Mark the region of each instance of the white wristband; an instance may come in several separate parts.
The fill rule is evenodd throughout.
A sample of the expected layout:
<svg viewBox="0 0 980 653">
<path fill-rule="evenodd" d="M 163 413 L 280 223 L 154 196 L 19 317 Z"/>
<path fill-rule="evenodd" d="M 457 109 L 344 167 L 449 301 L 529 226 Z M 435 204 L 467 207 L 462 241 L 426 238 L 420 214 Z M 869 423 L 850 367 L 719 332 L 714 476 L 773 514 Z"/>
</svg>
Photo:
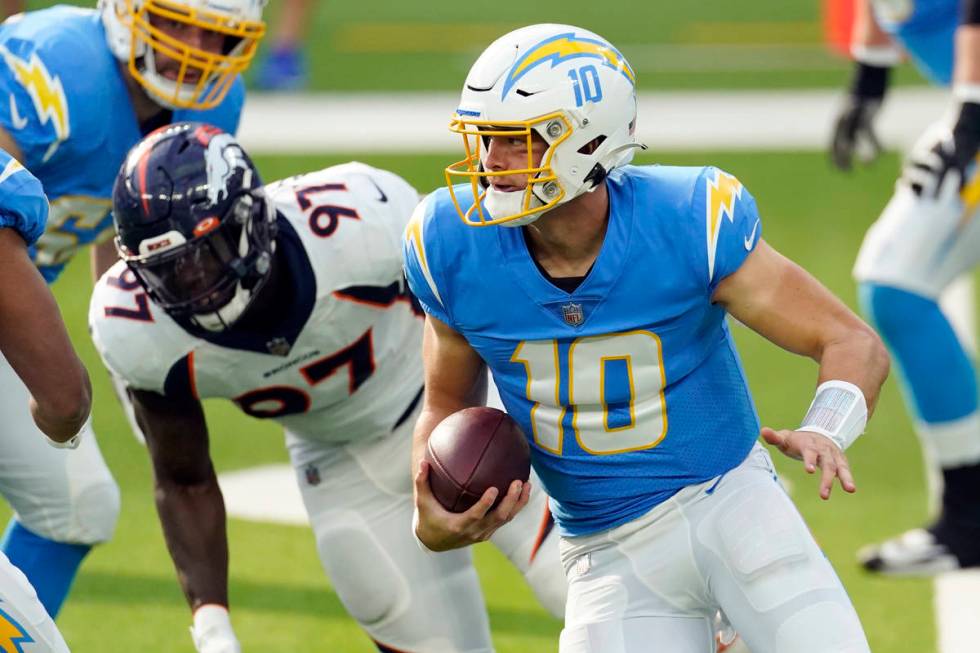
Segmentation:
<svg viewBox="0 0 980 653">
<path fill-rule="evenodd" d="M 957 101 L 962 102 L 980 103 L 980 83 L 975 83 L 960 82 L 953 85 L 953 96 Z"/>
<path fill-rule="evenodd" d="M 902 51 L 894 44 L 876 46 L 856 45 L 851 47 L 851 54 L 855 61 L 872 66 L 887 68 L 893 67 L 901 63 L 902 55 Z"/>
<path fill-rule="evenodd" d="M 56 441 L 45 434 L 48 444 L 53 447 L 59 449 L 77 449 L 81 441 L 81 439 L 85 431 L 91 427 L 92 418 L 91 413 L 76 434 L 67 440 L 62 442 Z"/>
<path fill-rule="evenodd" d="M 852 383 L 838 380 L 830 380 L 819 385 L 814 398 L 804 418 L 799 430 L 814 432 L 828 437 L 842 450 L 847 449 L 864 431 L 867 421 L 867 404 L 862 391 Z"/>
</svg>

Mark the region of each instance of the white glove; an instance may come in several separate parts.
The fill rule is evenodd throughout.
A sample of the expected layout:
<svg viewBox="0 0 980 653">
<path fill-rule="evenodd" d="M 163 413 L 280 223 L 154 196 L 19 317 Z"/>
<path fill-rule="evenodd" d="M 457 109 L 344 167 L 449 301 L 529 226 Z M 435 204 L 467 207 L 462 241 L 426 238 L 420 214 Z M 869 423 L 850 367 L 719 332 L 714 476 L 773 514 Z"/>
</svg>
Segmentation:
<svg viewBox="0 0 980 653">
<path fill-rule="evenodd" d="M 940 202 L 949 203 L 958 199 L 957 195 L 964 181 L 965 172 L 961 159 L 957 154 L 952 130 L 944 123 L 938 123 L 929 127 L 912 149 L 904 166 L 900 184 L 906 185 L 917 195 L 924 198 L 934 198 Z"/>
<path fill-rule="evenodd" d="M 198 608 L 194 613 L 194 623 L 190 630 L 195 647 L 198 653 L 241 653 L 241 647 L 232 628 L 228 611 L 225 606 L 214 604 L 207 604 Z"/>
</svg>

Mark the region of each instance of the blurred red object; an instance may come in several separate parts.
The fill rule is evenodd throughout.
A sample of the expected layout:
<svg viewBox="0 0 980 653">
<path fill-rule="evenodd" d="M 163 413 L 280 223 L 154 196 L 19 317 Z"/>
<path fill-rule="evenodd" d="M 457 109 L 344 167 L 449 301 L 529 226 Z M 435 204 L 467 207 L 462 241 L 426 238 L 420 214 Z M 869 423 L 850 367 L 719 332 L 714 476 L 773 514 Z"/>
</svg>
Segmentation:
<svg viewBox="0 0 980 653">
<path fill-rule="evenodd" d="M 855 12 L 855 0 L 823 0 L 822 4 L 825 41 L 832 51 L 850 59 L 850 48 L 851 34 Z"/>
</svg>

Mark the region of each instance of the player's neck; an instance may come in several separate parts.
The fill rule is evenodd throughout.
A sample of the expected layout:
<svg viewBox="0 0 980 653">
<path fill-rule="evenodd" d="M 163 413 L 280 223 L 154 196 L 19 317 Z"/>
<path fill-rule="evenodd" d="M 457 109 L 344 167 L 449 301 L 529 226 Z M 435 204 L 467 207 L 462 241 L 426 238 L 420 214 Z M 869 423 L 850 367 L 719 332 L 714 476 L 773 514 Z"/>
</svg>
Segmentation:
<svg viewBox="0 0 980 653">
<path fill-rule="evenodd" d="M 585 276 L 600 252 L 604 239 L 608 222 L 609 202 L 606 187 L 604 183 L 600 187 L 546 213 L 535 222 L 525 227 L 529 248 L 533 257 L 553 278 Z"/>
<path fill-rule="evenodd" d="M 119 61 L 117 64 L 126 86 L 137 121 L 141 127 L 168 110 L 155 102 L 146 92 L 136 79 L 131 74 L 125 62 Z"/>
</svg>

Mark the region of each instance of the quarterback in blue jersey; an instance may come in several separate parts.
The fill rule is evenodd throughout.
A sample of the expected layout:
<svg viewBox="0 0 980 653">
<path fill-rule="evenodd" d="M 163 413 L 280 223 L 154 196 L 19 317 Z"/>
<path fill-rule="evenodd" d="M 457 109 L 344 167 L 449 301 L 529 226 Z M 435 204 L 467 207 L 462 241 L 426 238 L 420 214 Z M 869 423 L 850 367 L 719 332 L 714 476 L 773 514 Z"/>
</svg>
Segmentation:
<svg viewBox="0 0 980 653">
<path fill-rule="evenodd" d="M 12 413 L 28 412 L 37 427 L 54 447 L 71 448 L 78 445 L 78 435 L 89 414 L 91 403 L 91 389 L 87 372 L 73 349 L 53 297 L 29 256 L 28 249 L 42 234 L 48 212 L 48 203 L 40 184 L 20 163 L 5 152 L 0 151 L 0 259 L 3 263 L 0 287 L 0 367 L 23 380 L 20 392 L 4 393 L 0 399 L 0 412 L 5 418 Z M 68 653 L 68 647 L 25 576 L 0 552 L 0 650 L 36 650 L 42 653 Z M 18 432 L 20 439 L 33 438 L 37 434 Z"/>
<path fill-rule="evenodd" d="M 422 453 L 433 427 L 449 414 L 470 404 L 485 365 L 489 367 L 507 410 L 523 426 L 532 447 L 532 463 L 552 501 L 569 588 L 561 653 L 705 652 L 713 649 L 711 616 L 722 610 L 753 652 L 856 653 L 869 650 L 860 622 L 839 580 L 778 483 L 766 450 L 757 444 L 759 422 L 725 318 L 727 312 L 778 345 L 820 362 L 819 386 L 799 430 L 761 429 L 764 439 L 820 475 L 820 495 L 828 499 L 835 477 L 848 492 L 856 490 L 843 450 L 861 433 L 887 372 L 887 354 L 875 333 L 815 280 L 762 241 L 755 200 L 736 178 L 715 168 L 629 167 L 635 148 L 635 74 L 620 52 L 598 35 L 567 25 L 536 25 L 513 31 L 492 43 L 471 68 L 452 126 L 465 143 L 466 158 L 446 169 L 449 186 L 430 195 L 419 206 L 405 233 L 406 274 L 427 315 L 424 337 L 426 397 L 415 433 L 417 538 L 437 552 L 484 540 L 522 508 L 529 486 L 515 480 L 497 508 L 489 511 L 498 493 L 493 487 L 467 513 L 448 513 L 433 498 Z"/>
<path fill-rule="evenodd" d="M 974 358 L 974 304 L 971 272 L 980 258 L 980 228 L 976 216 L 980 180 L 974 163 L 980 138 L 980 3 L 975 0 L 866 0 L 860 5 L 853 49 L 858 64 L 852 98 L 838 123 L 835 152 L 845 155 L 855 142 L 875 141 L 870 120 L 884 95 L 889 65 L 897 60 L 898 46 L 907 51 L 923 73 L 937 84 L 952 84 L 954 106 L 947 116 L 928 129 L 914 148 L 890 202 L 865 238 L 855 269 L 864 310 L 892 350 L 903 378 L 907 402 L 930 465 L 942 470 L 942 490 L 938 516 L 927 528 L 913 529 L 883 543 L 863 548 L 858 555 L 867 570 L 894 575 L 923 575 L 980 565 L 980 415 Z M 842 124 L 860 113 L 853 137 L 842 137 Z"/>
<path fill-rule="evenodd" d="M 129 149 L 150 131 L 176 120 L 196 119 L 233 132 L 238 124 L 244 93 L 240 74 L 251 60 L 264 29 L 261 15 L 265 0 L 100 0 L 97 10 L 63 6 L 12 16 L 0 27 L 0 144 L 39 179 L 51 202 L 47 228 L 30 252 L 46 280 L 53 282 L 70 259 L 83 247 L 93 243 L 93 266 L 100 275 L 116 258 L 111 242 L 111 192 L 115 176 Z M 84 556 L 92 546 L 111 537 L 119 511 L 119 492 L 91 433 L 85 433 L 78 450 L 70 454 L 24 443 L 23 432 L 35 429 L 26 408 L 6 412 L 0 435 L 0 451 L 9 472 L 0 472 L 0 492 L 17 511 L 3 539 L 3 551 L 29 576 L 50 615 L 56 615 Z M 14 373 L 0 372 L 0 394 L 9 397 L 25 390 Z"/>
</svg>

